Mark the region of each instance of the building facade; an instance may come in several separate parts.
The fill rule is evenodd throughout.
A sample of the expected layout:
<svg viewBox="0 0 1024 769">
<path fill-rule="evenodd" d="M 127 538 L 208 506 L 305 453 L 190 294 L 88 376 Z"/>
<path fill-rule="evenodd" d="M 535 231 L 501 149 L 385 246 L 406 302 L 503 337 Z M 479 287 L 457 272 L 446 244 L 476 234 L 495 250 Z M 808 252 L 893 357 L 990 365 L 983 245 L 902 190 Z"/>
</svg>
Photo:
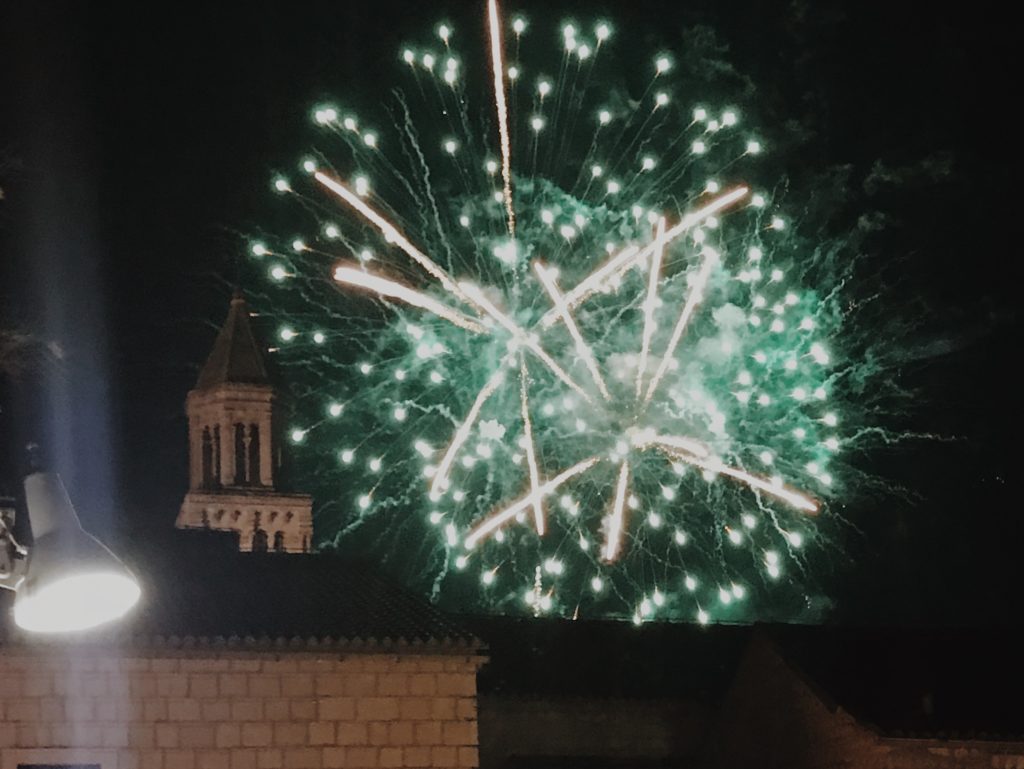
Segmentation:
<svg viewBox="0 0 1024 769">
<path fill-rule="evenodd" d="M 3 691 L 0 720 L 0 769 L 21 769 L 28 766 L 87 766 L 102 769 L 341 769 L 345 767 L 477 767 L 475 677 L 480 658 L 465 651 L 416 653 L 303 647 L 281 650 L 251 644 L 165 642 L 127 647 L 26 645 L 0 648 L 0 679 Z"/>
</svg>

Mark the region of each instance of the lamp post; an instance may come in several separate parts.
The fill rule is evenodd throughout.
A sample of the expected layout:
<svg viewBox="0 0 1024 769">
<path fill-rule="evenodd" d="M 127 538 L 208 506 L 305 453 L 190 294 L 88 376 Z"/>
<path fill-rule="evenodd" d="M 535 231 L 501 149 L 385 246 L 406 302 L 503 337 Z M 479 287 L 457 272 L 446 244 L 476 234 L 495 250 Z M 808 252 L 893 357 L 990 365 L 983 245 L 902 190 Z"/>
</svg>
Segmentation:
<svg viewBox="0 0 1024 769">
<path fill-rule="evenodd" d="M 52 633 L 72 632 L 89 629 L 123 617 L 137 602 L 142 592 L 135 578 L 123 563 L 99 541 L 83 530 L 62 482 L 56 473 L 36 470 L 24 479 L 25 504 L 35 543 L 29 548 L 19 545 L 13 536 L 14 509 L 0 512 L 0 587 L 16 591 L 13 614 L 16 625 L 28 631 Z"/>
</svg>

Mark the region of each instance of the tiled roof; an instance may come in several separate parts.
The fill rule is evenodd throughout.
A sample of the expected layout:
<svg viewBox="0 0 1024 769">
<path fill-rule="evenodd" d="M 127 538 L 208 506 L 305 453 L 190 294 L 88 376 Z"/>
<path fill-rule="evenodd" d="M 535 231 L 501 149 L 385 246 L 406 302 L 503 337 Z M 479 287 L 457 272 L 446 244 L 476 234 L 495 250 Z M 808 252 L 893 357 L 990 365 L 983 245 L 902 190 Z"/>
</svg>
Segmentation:
<svg viewBox="0 0 1024 769">
<path fill-rule="evenodd" d="M 212 350 L 199 375 L 196 388 L 201 390 L 227 383 L 235 383 L 264 385 L 269 383 L 262 352 L 251 327 L 248 307 L 241 294 L 236 294 L 232 300 L 227 318 L 217 337 Z"/>
<path fill-rule="evenodd" d="M 1020 630 L 1013 627 L 942 628 L 938 627 L 868 628 L 793 626 L 774 626 L 764 631 L 788 663 L 813 683 L 818 691 L 860 720 L 877 728 L 882 734 L 901 737 L 986 738 L 1009 736 L 1019 740 L 1024 733 L 1024 702 L 1018 694 L 1024 690 L 1024 667 L 1020 663 Z"/>
<path fill-rule="evenodd" d="M 637 628 L 632 622 L 566 620 L 549 618 L 492 618 L 476 620 L 471 627 L 487 643 L 490 662 L 479 673 L 480 694 L 529 699 L 538 697 L 587 698 L 681 699 L 708 703 L 719 700 L 732 679 L 737 664 L 750 637 L 750 627 L 730 626 L 703 627 L 692 624 L 646 623 Z"/>
<path fill-rule="evenodd" d="M 863 723 L 888 736 L 996 738 L 1003 735 L 1019 739 L 1024 732 L 1024 667 L 1020 663 L 1020 631 L 1012 628 L 864 628 L 788 625 L 734 626 L 647 623 L 643 625 L 586 621 L 490 619 L 477 621 L 473 629 L 487 642 L 490 661 L 480 672 L 480 695 L 523 698 L 589 698 L 678 699 L 710 704 L 721 700 L 733 684 L 742 658 L 754 645 L 768 646 L 829 705 L 838 705 Z"/>
<path fill-rule="evenodd" d="M 348 648 L 453 647 L 471 651 L 481 645 L 472 633 L 446 614 L 392 582 L 372 566 L 325 554 L 250 554 L 234 552 L 232 543 L 219 542 L 204 532 L 178 532 L 177 544 L 136 550 L 125 557 L 143 585 L 143 598 L 129 619 L 92 637 L 171 645 L 200 643 L 278 646 L 342 646 Z"/>
</svg>

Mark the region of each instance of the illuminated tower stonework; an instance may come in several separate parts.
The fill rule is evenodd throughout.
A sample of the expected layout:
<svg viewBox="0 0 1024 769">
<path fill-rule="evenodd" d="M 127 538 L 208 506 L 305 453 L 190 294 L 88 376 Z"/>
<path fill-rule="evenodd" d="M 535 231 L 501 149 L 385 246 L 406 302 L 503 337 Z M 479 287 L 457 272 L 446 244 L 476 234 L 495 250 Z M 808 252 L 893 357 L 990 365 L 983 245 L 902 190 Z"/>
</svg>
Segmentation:
<svg viewBox="0 0 1024 769">
<path fill-rule="evenodd" d="M 204 528 L 238 532 L 241 551 L 308 552 L 312 541 L 312 499 L 308 495 L 279 492 L 274 482 L 279 469 L 279 454 L 275 445 L 274 403 L 276 395 L 268 377 L 262 353 L 251 328 L 246 301 L 238 294 L 232 299 L 228 316 L 201 371 L 195 388 L 187 396 L 186 407 L 189 423 L 190 485 L 175 523 L 178 528 Z"/>
</svg>

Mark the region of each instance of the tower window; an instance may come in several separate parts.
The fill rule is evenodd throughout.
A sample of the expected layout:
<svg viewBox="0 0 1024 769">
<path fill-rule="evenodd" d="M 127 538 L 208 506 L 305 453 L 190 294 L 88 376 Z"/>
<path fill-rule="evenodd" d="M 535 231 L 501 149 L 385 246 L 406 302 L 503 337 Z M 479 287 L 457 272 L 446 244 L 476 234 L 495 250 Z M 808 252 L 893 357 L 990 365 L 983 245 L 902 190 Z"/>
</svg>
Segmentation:
<svg viewBox="0 0 1024 769">
<path fill-rule="evenodd" d="M 209 427 L 205 427 L 202 432 L 201 443 L 202 479 L 202 487 L 208 489 L 214 486 L 214 476 L 213 461 L 214 457 L 211 433 Z"/>
<path fill-rule="evenodd" d="M 249 431 L 248 482 L 252 485 L 261 485 L 261 474 L 260 459 L 261 455 L 259 426 L 256 424 L 250 424 Z"/>
<path fill-rule="evenodd" d="M 274 533 L 273 548 L 274 552 L 285 552 L 284 535 L 282 531 L 278 531 Z"/>
<path fill-rule="evenodd" d="M 219 425 L 214 425 L 213 430 L 213 482 L 210 486 L 218 486 L 222 483 L 221 472 L 221 437 Z"/>
<path fill-rule="evenodd" d="M 234 424 L 234 457 L 235 461 L 234 474 L 234 485 L 246 485 L 247 481 L 246 443 L 245 436 L 245 426 L 240 423 Z"/>
<path fill-rule="evenodd" d="M 258 528 L 253 532 L 252 543 L 252 551 L 255 552 L 264 553 L 268 551 L 268 534 L 262 529 Z"/>
</svg>

